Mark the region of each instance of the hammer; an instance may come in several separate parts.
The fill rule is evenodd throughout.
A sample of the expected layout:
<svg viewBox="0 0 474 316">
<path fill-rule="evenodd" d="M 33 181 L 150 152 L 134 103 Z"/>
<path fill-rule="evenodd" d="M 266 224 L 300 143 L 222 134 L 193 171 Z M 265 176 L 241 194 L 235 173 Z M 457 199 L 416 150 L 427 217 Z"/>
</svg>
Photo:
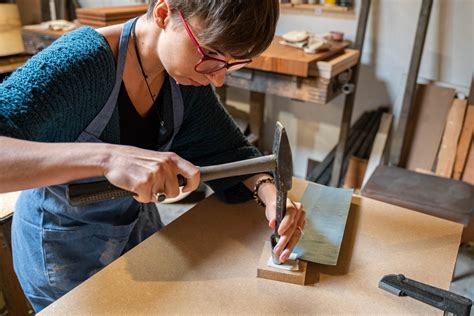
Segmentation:
<svg viewBox="0 0 474 316">
<path fill-rule="evenodd" d="M 276 222 L 275 231 L 271 238 L 272 249 L 278 242 L 279 238 L 278 229 L 285 214 L 286 208 L 287 192 L 292 188 L 292 178 L 293 174 L 292 155 L 286 131 L 281 123 L 277 121 L 274 137 L 272 154 L 260 157 L 212 166 L 200 167 L 201 181 L 207 181 L 224 178 L 249 174 L 265 172 L 273 172 L 277 192 L 276 209 Z M 134 193 L 117 187 L 106 180 L 97 182 L 85 183 L 69 184 L 67 190 L 68 201 L 71 206 L 79 206 L 113 199 L 126 197 L 135 195 Z M 178 174 L 178 181 L 180 186 L 186 185 L 186 179 Z M 276 264 L 280 263 L 278 258 L 273 254 L 273 260 Z M 165 196 L 161 195 L 158 200 L 164 200 Z"/>
</svg>

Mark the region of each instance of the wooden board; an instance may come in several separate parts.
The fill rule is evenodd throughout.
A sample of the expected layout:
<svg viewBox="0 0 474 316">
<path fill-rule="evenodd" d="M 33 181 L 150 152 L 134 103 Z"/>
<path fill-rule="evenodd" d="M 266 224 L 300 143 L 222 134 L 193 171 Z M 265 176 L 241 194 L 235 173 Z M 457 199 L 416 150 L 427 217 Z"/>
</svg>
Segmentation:
<svg viewBox="0 0 474 316">
<path fill-rule="evenodd" d="M 469 152 L 470 146 L 474 131 L 474 104 L 468 106 L 461 134 L 457 148 L 453 174 L 453 179 L 460 180 L 466 164 L 467 158 Z"/>
<path fill-rule="evenodd" d="M 0 74 L 4 74 L 7 73 L 12 72 L 25 63 L 31 56 L 29 55 L 23 54 L 19 54 L 21 55 L 17 55 L 5 57 L 0 57 Z"/>
<path fill-rule="evenodd" d="M 319 61 L 316 63 L 316 67 L 310 67 L 310 75 L 319 76 L 319 77 L 329 79 L 334 77 L 344 71 L 354 66 L 358 63 L 359 57 L 359 51 L 352 49 L 345 49 L 344 53 L 338 56 L 331 58 L 326 61 Z M 314 63 L 311 64 L 314 65 Z"/>
<path fill-rule="evenodd" d="M 371 150 L 367 167 L 361 187 L 364 187 L 370 178 L 377 167 L 382 164 L 386 147 L 388 136 L 390 132 L 393 118 L 393 115 L 389 113 L 383 113 L 379 127 L 374 142 L 373 146 Z"/>
<path fill-rule="evenodd" d="M 456 154 L 457 146 L 461 132 L 467 105 L 467 100 L 455 99 L 448 114 L 440 149 L 438 156 L 435 174 L 444 177 L 451 178 L 453 170 Z"/>
<path fill-rule="evenodd" d="M 411 299 L 397 297 L 378 288 L 378 282 L 385 274 L 402 273 L 411 278 L 445 289 L 449 288 L 457 254 L 462 229 L 461 225 L 369 199 L 354 198 L 341 251 L 341 260 L 335 268 L 316 264 L 315 269 L 322 273 L 320 281 L 313 286 L 299 286 L 257 278 L 256 271 L 264 243 L 271 233 L 264 215 L 264 210 L 251 201 L 244 204 L 226 205 L 212 195 L 159 232 L 155 234 L 44 310 L 40 315 L 101 315 L 199 314 L 214 315 L 343 314 L 441 314 L 439 310 Z M 307 182 L 296 179 L 290 197 L 299 200 L 304 192 Z"/>
<path fill-rule="evenodd" d="M 460 223 L 468 227 L 473 215 L 474 195 L 474 187 L 463 182 L 437 176 L 427 174 L 423 174 L 401 168 L 390 166 L 379 166 L 374 173 L 362 191 L 362 195 L 382 201 L 408 208 L 427 214 Z"/>
<path fill-rule="evenodd" d="M 254 69 L 302 77 L 308 77 L 311 64 L 343 52 L 345 48 L 349 46 L 350 42 L 334 42 L 329 50 L 314 54 L 307 54 L 301 49 L 296 48 L 278 43 L 284 39 L 276 35 L 270 46 L 259 56 L 253 59 L 253 62 L 246 66 L 246 68 Z"/>
<path fill-rule="evenodd" d="M 368 160 L 352 156 L 349 161 L 345 177 L 344 178 L 344 182 L 343 187 L 346 188 L 360 189 L 361 188 L 368 164 Z"/>
<path fill-rule="evenodd" d="M 407 169 L 414 170 L 418 168 L 426 170 L 432 170 L 434 163 L 441 141 L 448 111 L 452 104 L 455 94 L 455 89 L 440 87 L 430 84 L 428 85 L 418 85 L 414 103 L 414 114 L 411 120 L 413 120 L 414 130 L 407 133 L 407 138 L 412 134 L 411 144 L 407 160 Z"/>
<path fill-rule="evenodd" d="M 20 192 L 12 192 L 8 193 L 4 193 L 0 194 L 0 222 L 12 216 L 14 211 L 15 204 Z"/>
<path fill-rule="evenodd" d="M 147 12 L 149 6 L 145 4 L 144 5 L 122 6 L 105 7 L 93 8 L 80 8 L 76 9 L 77 18 L 82 17 L 89 19 L 98 19 L 104 21 L 114 20 L 121 19 L 126 19 L 132 17 L 138 16 Z"/>
<path fill-rule="evenodd" d="M 474 185 L 474 136 L 472 141 L 471 144 L 464 171 L 462 179 L 462 181 L 469 183 L 473 185 Z"/>
</svg>

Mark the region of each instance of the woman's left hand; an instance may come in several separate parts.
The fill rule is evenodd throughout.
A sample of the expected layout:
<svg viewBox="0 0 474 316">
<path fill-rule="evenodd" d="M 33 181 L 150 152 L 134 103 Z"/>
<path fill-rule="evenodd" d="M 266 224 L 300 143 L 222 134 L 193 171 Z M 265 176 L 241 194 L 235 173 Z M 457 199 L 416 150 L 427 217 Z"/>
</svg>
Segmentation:
<svg viewBox="0 0 474 316">
<path fill-rule="evenodd" d="M 285 262 L 289 257 L 300 238 L 306 222 L 305 217 L 305 213 L 302 203 L 294 202 L 287 198 L 286 213 L 278 229 L 278 233 L 280 236 L 279 240 L 273 251 L 279 258 L 280 262 Z M 276 224 L 276 195 L 273 203 L 267 203 L 265 212 L 269 223 L 269 228 L 275 228 Z"/>
</svg>

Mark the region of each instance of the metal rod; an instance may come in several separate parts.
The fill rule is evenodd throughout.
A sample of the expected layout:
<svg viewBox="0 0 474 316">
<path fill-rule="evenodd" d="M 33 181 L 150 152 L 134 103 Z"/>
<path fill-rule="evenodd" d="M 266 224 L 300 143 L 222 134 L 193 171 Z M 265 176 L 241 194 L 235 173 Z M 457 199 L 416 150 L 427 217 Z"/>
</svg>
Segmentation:
<svg viewBox="0 0 474 316">
<path fill-rule="evenodd" d="M 407 151 L 407 145 L 405 141 L 405 136 L 409 117 L 412 116 L 413 108 L 412 104 L 414 99 L 416 86 L 425 40 L 430 17 L 431 9 L 433 0 L 423 0 L 420 12 L 413 50 L 407 79 L 403 101 L 399 116 L 399 120 L 391 148 L 390 165 L 399 166 L 403 161 Z"/>
<path fill-rule="evenodd" d="M 352 93 L 346 95 L 345 100 L 341 123 L 338 146 L 336 151 L 335 158 L 331 180 L 331 186 L 338 186 L 341 176 L 344 156 L 346 149 L 347 141 L 350 127 L 352 112 L 355 99 L 357 83 L 358 81 L 361 59 L 369 12 L 370 10 L 371 0 L 362 0 L 359 18 L 358 21 L 357 32 L 354 47 L 356 49 L 360 52 L 357 65 L 355 67 L 351 78 L 349 84 L 354 86 Z"/>
</svg>

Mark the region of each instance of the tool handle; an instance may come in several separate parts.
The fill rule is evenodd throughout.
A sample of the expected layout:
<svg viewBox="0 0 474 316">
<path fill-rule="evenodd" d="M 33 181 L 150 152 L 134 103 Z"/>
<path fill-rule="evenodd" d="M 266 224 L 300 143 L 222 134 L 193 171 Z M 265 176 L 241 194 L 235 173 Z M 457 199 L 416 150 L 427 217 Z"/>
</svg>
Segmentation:
<svg viewBox="0 0 474 316">
<path fill-rule="evenodd" d="M 397 275 L 393 274 L 384 276 L 380 282 L 379 287 L 399 296 L 408 296 L 444 311 L 454 313 L 452 314 L 463 316 L 469 316 L 472 305 L 472 301 L 467 298 L 449 291 L 441 289 L 407 278 L 402 274 Z"/>
<path fill-rule="evenodd" d="M 80 183 L 68 185 L 67 192 L 68 201 L 71 206 L 78 206 L 126 197 L 132 196 L 136 193 L 114 186 L 108 180 L 88 183 Z M 187 180 L 181 175 L 177 175 L 179 186 L 184 186 L 187 184 Z"/>
</svg>

